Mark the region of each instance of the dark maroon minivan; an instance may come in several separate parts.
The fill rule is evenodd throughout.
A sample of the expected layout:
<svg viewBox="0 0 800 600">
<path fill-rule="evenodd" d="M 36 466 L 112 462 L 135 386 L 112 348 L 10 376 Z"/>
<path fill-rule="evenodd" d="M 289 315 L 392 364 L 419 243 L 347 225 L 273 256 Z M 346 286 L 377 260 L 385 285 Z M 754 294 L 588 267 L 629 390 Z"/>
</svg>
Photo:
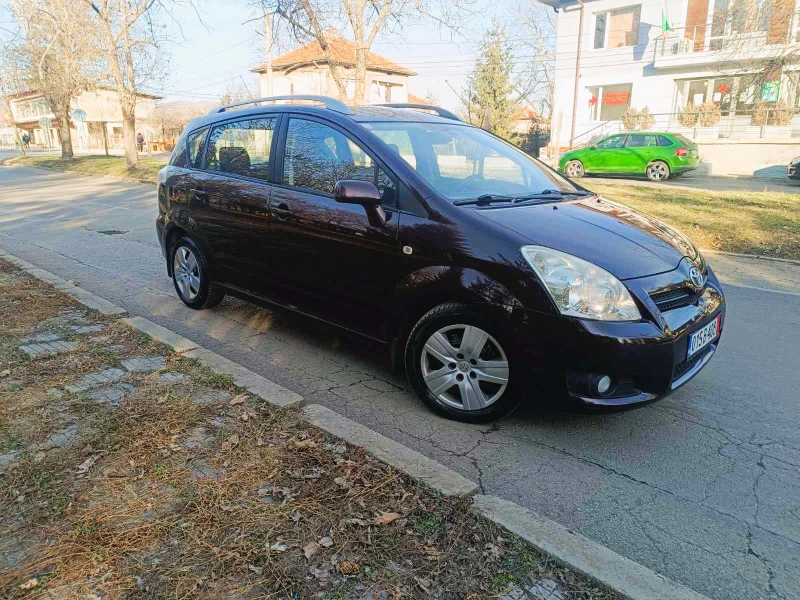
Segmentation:
<svg viewBox="0 0 800 600">
<path fill-rule="evenodd" d="M 224 106 L 188 124 L 168 165 L 159 174 L 157 231 L 180 300 L 195 309 L 215 307 L 226 294 L 304 313 L 385 343 L 395 364 L 404 366 L 413 387 L 428 406 L 447 417 L 468 421 L 486 421 L 508 413 L 522 401 L 600 408 L 635 406 L 662 398 L 697 374 L 714 354 L 724 326 L 725 304 L 721 285 L 694 245 L 684 235 L 655 219 L 589 192 L 511 145 L 437 107 L 413 105 L 349 107 L 332 98 L 292 96 Z"/>
</svg>

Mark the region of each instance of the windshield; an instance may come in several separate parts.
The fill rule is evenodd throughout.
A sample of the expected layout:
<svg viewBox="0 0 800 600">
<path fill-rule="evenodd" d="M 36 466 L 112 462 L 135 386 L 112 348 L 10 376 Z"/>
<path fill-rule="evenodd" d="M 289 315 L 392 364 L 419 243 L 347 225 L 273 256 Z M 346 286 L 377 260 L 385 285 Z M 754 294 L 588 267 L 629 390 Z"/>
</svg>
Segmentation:
<svg viewBox="0 0 800 600">
<path fill-rule="evenodd" d="M 480 129 L 463 125 L 413 122 L 372 122 L 363 124 L 396 152 L 410 165 L 440 194 L 451 200 L 461 200 L 475 198 L 488 194 L 494 195 L 523 196 L 540 193 L 545 190 L 576 191 L 576 187 L 559 175 L 543 167 L 526 154 L 511 145 Z"/>
</svg>

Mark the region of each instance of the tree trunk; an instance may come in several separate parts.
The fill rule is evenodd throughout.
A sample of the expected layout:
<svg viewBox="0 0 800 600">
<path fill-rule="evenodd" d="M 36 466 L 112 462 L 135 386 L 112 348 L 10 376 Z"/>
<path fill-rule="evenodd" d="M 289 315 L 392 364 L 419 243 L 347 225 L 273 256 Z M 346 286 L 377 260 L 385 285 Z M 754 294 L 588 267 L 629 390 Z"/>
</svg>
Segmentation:
<svg viewBox="0 0 800 600">
<path fill-rule="evenodd" d="M 54 113 L 58 124 L 58 128 L 61 145 L 61 158 L 70 160 L 74 158 L 69 121 L 67 113 L 62 110 L 59 110 Z"/>
<path fill-rule="evenodd" d="M 360 45 L 356 50 L 355 81 L 355 89 L 353 103 L 356 106 L 363 104 L 368 104 L 368 100 L 365 93 L 366 87 L 366 62 L 367 50 Z"/>
<path fill-rule="evenodd" d="M 135 103 L 123 102 L 121 108 L 122 108 L 123 130 L 123 142 L 125 157 L 125 164 L 127 169 L 135 169 L 139 167 L 138 154 L 136 142 L 135 119 Z"/>
</svg>

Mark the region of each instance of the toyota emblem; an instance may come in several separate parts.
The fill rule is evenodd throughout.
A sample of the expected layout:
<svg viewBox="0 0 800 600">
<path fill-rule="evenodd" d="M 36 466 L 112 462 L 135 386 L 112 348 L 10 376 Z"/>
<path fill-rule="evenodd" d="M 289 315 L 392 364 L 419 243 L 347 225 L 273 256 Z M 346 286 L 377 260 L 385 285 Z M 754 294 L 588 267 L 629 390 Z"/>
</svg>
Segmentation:
<svg viewBox="0 0 800 600">
<path fill-rule="evenodd" d="M 702 289 L 704 282 L 704 278 L 700 271 L 697 268 L 693 267 L 690 270 L 689 275 L 691 282 L 696 289 Z"/>
</svg>

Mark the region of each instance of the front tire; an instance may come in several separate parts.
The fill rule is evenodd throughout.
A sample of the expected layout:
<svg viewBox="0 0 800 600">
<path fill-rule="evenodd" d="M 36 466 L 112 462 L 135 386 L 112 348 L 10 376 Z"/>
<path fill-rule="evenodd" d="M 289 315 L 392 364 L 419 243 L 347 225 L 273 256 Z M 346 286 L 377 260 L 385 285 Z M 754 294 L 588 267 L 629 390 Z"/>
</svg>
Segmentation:
<svg viewBox="0 0 800 600">
<path fill-rule="evenodd" d="M 565 168 L 565 173 L 568 177 L 575 178 L 580 178 L 584 176 L 585 172 L 584 166 L 581 161 L 577 160 L 571 160 L 566 163 Z"/>
<path fill-rule="evenodd" d="M 210 282 L 205 259 L 202 253 L 194 242 L 188 236 L 179 239 L 173 244 L 170 255 L 172 267 L 172 276 L 174 287 L 179 297 L 186 306 L 196 310 L 212 308 L 218 305 L 224 299 L 225 294 Z"/>
<path fill-rule="evenodd" d="M 667 180 L 670 176 L 670 169 L 667 163 L 660 161 L 654 161 L 647 166 L 646 173 L 649 180 L 655 182 L 662 182 Z"/>
<path fill-rule="evenodd" d="M 447 303 L 436 307 L 424 315 L 414 327 L 408 339 L 405 352 L 406 373 L 413 388 L 427 406 L 442 416 L 459 421 L 478 423 L 494 420 L 510 413 L 519 405 L 520 397 L 517 391 L 519 376 L 513 372 L 512 358 L 500 333 L 487 317 L 463 304 Z"/>
</svg>

